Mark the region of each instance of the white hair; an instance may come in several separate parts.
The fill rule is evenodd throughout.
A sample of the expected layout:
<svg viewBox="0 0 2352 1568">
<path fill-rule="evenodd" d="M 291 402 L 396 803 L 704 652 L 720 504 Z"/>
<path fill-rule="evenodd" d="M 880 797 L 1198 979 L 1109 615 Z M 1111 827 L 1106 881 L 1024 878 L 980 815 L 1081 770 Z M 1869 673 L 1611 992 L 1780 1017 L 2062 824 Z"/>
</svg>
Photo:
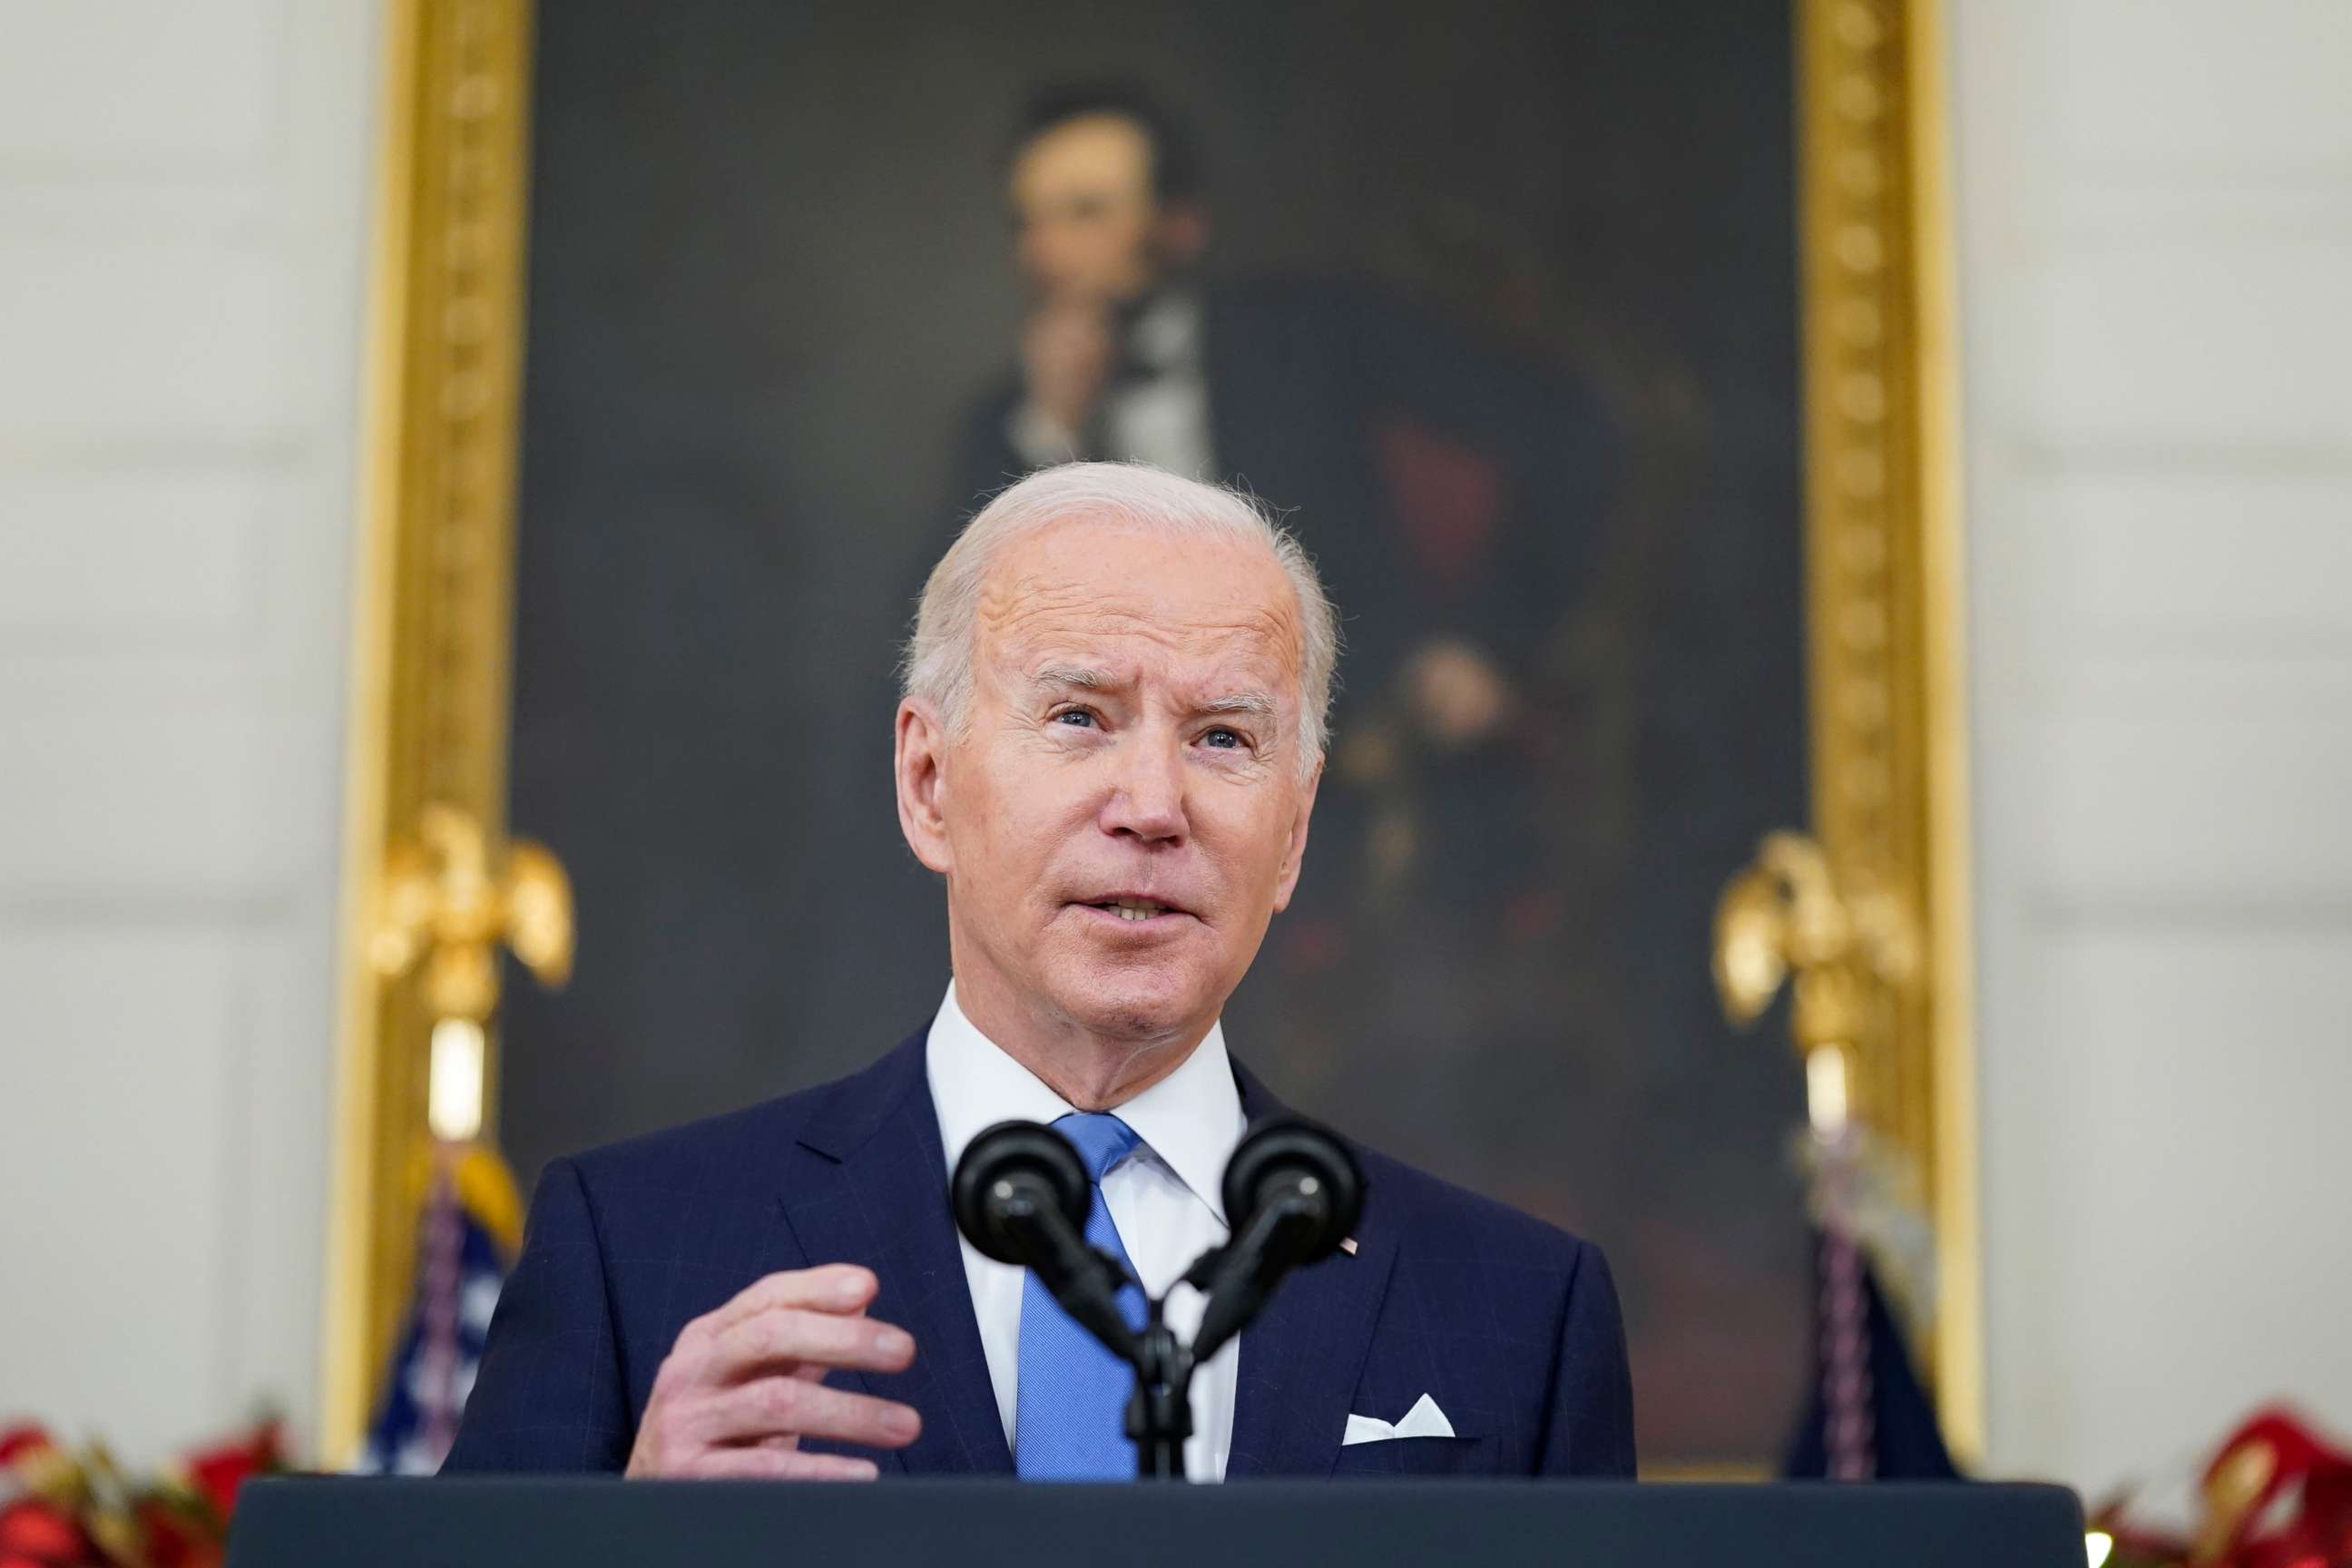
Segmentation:
<svg viewBox="0 0 2352 1568">
<path fill-rule="evenodd" d="M 977 607 L 981 590 L 998 552 L 1009 543 L 1059 522 L 1084 520 L 1107 521 L 1184 536 L 1219 538 L 1264 546 L 1283 569 L 1297 602 L 1301 771 L 1308 773 L 1322 761 L 1328 740 L 1328 716 L 1339 649 L 1337 616 L 1312 561 L 1296 538 L 1255 498 L 1233 489 L 1181 478 L 1141 463 L 1079 462 L 1038 470 L 997 494 L 968 522 L 928 577 L 901 668 L 903 693 L 934 703 L 950 730 L 964 734 L 971 720 Z"/>
</svg>

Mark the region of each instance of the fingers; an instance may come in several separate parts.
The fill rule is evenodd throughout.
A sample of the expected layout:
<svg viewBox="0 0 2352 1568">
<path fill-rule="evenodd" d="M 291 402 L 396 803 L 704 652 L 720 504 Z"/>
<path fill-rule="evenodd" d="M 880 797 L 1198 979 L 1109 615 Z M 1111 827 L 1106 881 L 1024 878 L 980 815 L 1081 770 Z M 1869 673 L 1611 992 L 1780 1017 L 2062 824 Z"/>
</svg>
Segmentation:
<svg viewBox="0 0 2352 1568">
<path fill-rule="evenodd" d="M 922 1430 L 919 1413 L 905 1405 L 795 1378 L 769 1376 L 711 1396 L 694 1423 L 698 1442 L 715 1447 L 784 1436 L 826 1439 L 880 1448 L 899 1448 L 913 1441 Z"/>
<path fill-rule="evenodd" d="M 835 1367 L 889 1373 L 904 1371 L 912 1362 L 916 1349 L 912 1337 L 895 1326 L 862 1317 L 841 1317 L 800 1309 L 776 1308 L 740 1321 L 708 1339 L 701 1381 L 722 1384 L 776 1370 L 809 1370 L 814 1375 Z"/>
<path fill-rule="evenodd" d="M 918 1347 L 902 1329 L 864 1316 L 878 1288 L 872 1271 L 852 1265 L 831 1265 L 768 1275 L 686 1328 L 658 1370 L 632 1447 L 629 1473 L 638 1475 L 731 1475 L 821 1479 L 871 1479 L 875 1468 L 866 1461 L 794 1452 L 802 1436 L 885 1448 L 903 1447 L 920 1433 L 920 1417 L 905 1405 L 822 1385 L 821 1378 L 835 1368 L 898 1373 L 912 1363 Z"/>
<path fill-rule="evenodd" d="M 714 1333 L 759 1312 L 780 1307 L 843 1314 L 860 1312 L 872 1301 L 879 1284 L 873 1273 L 863 1267 L 843 1264 L 772 1273 L 756 1281 L 698 1321 Z"/>
<path fill-rule="evenodd" d="M 718 1448 L 702 1454 L 683 1475 L 695 1479 L 719 1479 L 868 1481 L 877 1479 L 878 1468 L 870 1460 L 838 1455 L 811 1453 L 775 1447 Z"/>
</svg>

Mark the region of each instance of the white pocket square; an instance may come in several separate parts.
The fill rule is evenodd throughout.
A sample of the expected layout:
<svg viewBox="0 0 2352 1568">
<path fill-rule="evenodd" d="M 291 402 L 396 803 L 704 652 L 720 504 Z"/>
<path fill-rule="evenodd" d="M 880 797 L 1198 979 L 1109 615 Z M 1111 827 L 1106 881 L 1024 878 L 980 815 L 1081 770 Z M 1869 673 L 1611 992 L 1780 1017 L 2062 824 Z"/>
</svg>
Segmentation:
<svg viewBox="0 0 2352 1568">
<path fill-rule="evenodd" d="M 1372 1442 L 1415 1437 L 1454 1437 L 1455 1434 L 1449 1420 L 1429 1394 L 1424 1394 L 1400 1421 L 1393 1424 L 1352 1413 L 1347 1417 L 1342 1447 Z"/>
</svg>

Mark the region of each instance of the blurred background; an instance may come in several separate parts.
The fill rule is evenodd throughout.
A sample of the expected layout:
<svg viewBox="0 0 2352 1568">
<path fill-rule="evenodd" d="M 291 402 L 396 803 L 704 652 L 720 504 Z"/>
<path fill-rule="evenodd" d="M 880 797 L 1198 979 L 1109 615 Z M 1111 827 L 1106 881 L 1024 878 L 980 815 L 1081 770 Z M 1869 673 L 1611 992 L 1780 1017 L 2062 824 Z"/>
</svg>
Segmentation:
<svg viewBox="0 0 2352 1568">
<path fill-rule="evenodd" d="M 1615 498 L 1494 516 L 1498 584 L 1398 613 L 1413 637 L 1370 635 L 1360 731 L 1454 614 L 1507 630 L 1492 663 L 1555 719 L 1556 745 L 1488 767 L 1425 719 L 1418 771 L 1370 759 L 1333 832 L 1361 876 L 1237 1001 L 1277 1081 L 1359 1132 L 1594 1235 L 1624 1262 L 1649 1458 L 1761 1472 L 1776 1466 L 1811 1353 L 1803 1184 L 1780 1152 L 1806 1101 L 1783 1027 L 1734 1037 L 1713 1013 L 1706 934 L 1715 892 L 1768 829 L 1803 822 L 1790 19 L 1770 6 L 1497 7 L 1481 37 L 1542 43 L 1505 70 L 1401 4 L 1349 40 L 1265 6 L 1181 26 L 1161 7 L 1069 26 L 1051 6 L 961 38 L 950 7 L 873 15 L 708 5 L 706 29 L 610 7 L 547 7 L 541 20 L 516 603 L 513 823 L 572 866 L 582 902 L 579 977 L 560 994 L 509 986 L 499 1127 L 522 1182 L 552 1152 L 829 1076 L 915 1027 L 936 1002 L 935 931 L 887 941 L 932 895 L 892 847 L 879 757 L 891 623 L 973 489 L 964 432 L 1018 351 L 1025 300 L 1000 190 L 1025 91 L 1133 49 L 1197 125 L 1218 226 L 1201 286 L 1303 273 L 1369 289 L 1444 329 L 1350 323 L 1349 343 L 1412 342 L 1420 381 L 1471 388 L 1386 442 L 1380 514 L 1414 542 L 1413 498 L 1511 473 L 1515 416 L 1547 398 Z M 2350 1427 L 2352 1107 L 2352 11 L 2326 0 L 1972 0 L 1937 21 L 1958 300 L 1979 1281 L 1961 1280 L 1983 1338 L 1972 1470 L 2109 1489 L 2199 1464 L 2242 1415 L 2273 1398 Z M 0 1410 L 151 1461 L 272 1405 L 302 1460 L 320 1457 L 340 1026 L 369 298 L 389 28 L 363 0 L 0 0 Z M 1380 896 L 1418 911 L 1479 900 L 1425 874 L 1507 859 L 1479 832 L 1562 794 L 1591 804 L 1591 837 L 1545 844 L 1507 927 L 1382 928 Z M 1523 1005 L 1480 1035 L 1531 1042 L 1499 1068 L 1392 1047 L 1372 1092 L 1347 1053 L 1382 1017 L 1448 1016 L 1496 989 Z M 1404 951 L 1489 953 L 1539 938 L 1549 952 L 1417 998 L 1364 991 Z M 1316 537 L 1318 469 L 1300 466 L 1301 531 L 1370 604 L 1414 571 Z M 1413 787 L 1454 803 L 1413 818 L 1439 851 L 1415 874 L 1380 858 L 1384 809 Z M 1517 105 L 1446 140 L 1449 100 L 1408 108 L 1445 71 L 1445 90 Z M 1257 994 L 1280 973 L 1322 1002 L 1290 1017 Z M 1554 621 L 1516 607 L 1528 581 L 1561 585 Z M 899 50 L 875 90 L 836 63 Z M 793 705 L 759 704 L 772 667 L 797 680 Z"/>
</svg>

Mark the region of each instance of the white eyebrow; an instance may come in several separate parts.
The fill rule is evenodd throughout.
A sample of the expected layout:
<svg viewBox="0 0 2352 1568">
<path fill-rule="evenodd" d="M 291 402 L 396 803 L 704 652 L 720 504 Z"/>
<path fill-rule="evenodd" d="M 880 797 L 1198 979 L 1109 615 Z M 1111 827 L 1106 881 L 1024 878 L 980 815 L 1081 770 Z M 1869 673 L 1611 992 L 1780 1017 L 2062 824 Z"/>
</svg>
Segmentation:
<svg viewBox="0 0 2352 1568">
<path fill-rule="evenodd" d="M 1052 665 L 1041 668 L 1030 677 L 1032 686 L 1048 689 L 1078 689 L 1095 691 L 1116 688 L 1121 684 L 1104 671 L 1086 667 Z M 1195 711 L 1204 714 L 1243 714 L 1271 722 L 1279 715 L 1275 700 L 1261 690 L 1246 689 L 1208 698 L 1197 705 Z"/>
<path fill-rule="evenodd" d="M 1111 679 L 1099 670 L 1081 667 L 1048 666 L 1041 668 L 1031 677 L 1031 683 L 1035 686 L 1048 688 L 1073 688 L 1090 690 L 1099 690 L 1113 685 Z"/>
<path fill-rule="evenodd" d="M 1207 713 L 1241 713 L 1270 721 L 1276 716 L 1276 706 L 1270 697 L 1259 691 L 1243 691 L 1220 696 L 1204 701 L 1201 706 L 1201 711 Z"/>
</svg>

